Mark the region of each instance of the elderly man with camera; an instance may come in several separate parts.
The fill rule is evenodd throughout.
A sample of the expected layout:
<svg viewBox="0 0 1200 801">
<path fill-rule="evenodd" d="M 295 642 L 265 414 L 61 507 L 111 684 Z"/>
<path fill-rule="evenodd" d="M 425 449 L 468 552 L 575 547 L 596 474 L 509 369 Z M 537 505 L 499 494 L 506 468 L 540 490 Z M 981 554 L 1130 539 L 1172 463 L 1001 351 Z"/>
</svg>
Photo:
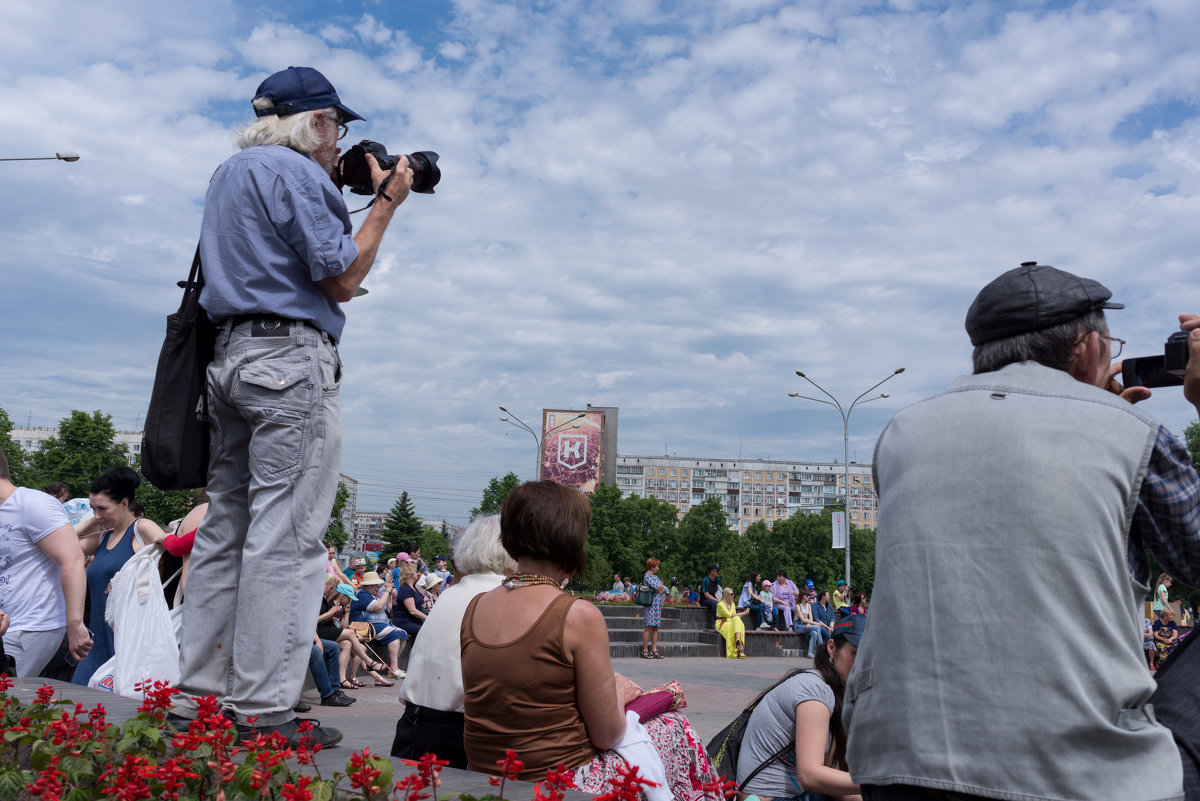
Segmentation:
<svg viewBox="0 0 1200 801">
<path fill-rule="evenodd" d="M 1110 336 L 1103 310 L 1124 308 L 1097 282 L 1031 262 L 1000 276 L 978 293 L 965 321 L 973 346 L 974 375 L 955 380 L 948 391 L 901 411 L 879 439 L 874 464 L 880 504 L 872 617 L 846 688 L 847 762 L 867 801 L 986 798 L 1148 801 L 1184 797 L 1180 752 L 1148 702 L 1155 687 L 1142 655 L 1142 605 L 1150 575 L 1147 551 L 1170 573 L 1200 587 L 1200 480 L 1185 449 L 1168 431 L 1130 403 L 1150 395 L 1145 387 L 1122 388 L 1115 380 L 1120 340 Z M 1189 350 L 1183 394 L 1200 411 L 1200 315 L 1180 315 Z"/>
<path fill-rule="evenodd" d="M 311 649 L 312 622 L 318 615 L 327 553 L 321 542 L 334 500 L 340 466 L 341 430 L 339 395 L 342 367 L 337 348 L 346 318 L 340 305 L 352 299 L 374 263 L 385 230 L 409 192 L 413 177 L 404 156 L 389 175 L 379 168 L 374 155 L 366 156 L 376 200 L 354 236 L 347 208 L 333 175 L 348 122 L 364 119 L 343 104 L 332 84 L 315 68 L 290 67 L 263 80 L 251 102 L 258 120 L 236 135 L 237 153 L 215 170 L 206 197 L 199 248 L 206 282 L 199 302 L 220 330 L 207 376 L 212 444 L 207 491 L 212 502 L 195 541 L 183 625 L 180 691 L 170 723 L 179 727 L 196 714 L 194 696 L 216 695 L 245 735 L 252 717 L 259 731 L 277 731 L 294 744 L 300 739 L 293 708 L 299 697 Z M 335 729 L 316 727 L 312 741 L 330 746 L 342 738 Z M 263 581 L 283 575 L 287 581 Z"/>
</svg>

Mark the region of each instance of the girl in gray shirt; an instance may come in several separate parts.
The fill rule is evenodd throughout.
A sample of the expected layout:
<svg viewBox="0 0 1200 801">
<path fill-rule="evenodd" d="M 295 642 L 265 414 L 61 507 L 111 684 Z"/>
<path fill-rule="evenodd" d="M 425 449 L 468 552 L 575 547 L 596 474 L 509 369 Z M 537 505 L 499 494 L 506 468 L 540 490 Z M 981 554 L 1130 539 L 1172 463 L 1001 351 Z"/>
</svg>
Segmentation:
<svg viewBox="0 0 1200 801">
<path fill-rule="evenodd" d="M 851 781 L 845 760 L 846 735 L 841 720 L 842 695 L 846 680 L 853 665 L 866 620 L 863 616 L 851 615 L 836 625 L 832 637 L 817 650 L 812 670 L 794 670 L 764 694 L 749 719 L 738 762 L 739 785 L 764 762 L 770 762 L 741 791 L 758 795 L 763 800 L 821 801 L 829 797 L 857 797 L 860 788 Z M 778 759 L 771 758 L 792 741 L 795 746 Z"/>
</svg>

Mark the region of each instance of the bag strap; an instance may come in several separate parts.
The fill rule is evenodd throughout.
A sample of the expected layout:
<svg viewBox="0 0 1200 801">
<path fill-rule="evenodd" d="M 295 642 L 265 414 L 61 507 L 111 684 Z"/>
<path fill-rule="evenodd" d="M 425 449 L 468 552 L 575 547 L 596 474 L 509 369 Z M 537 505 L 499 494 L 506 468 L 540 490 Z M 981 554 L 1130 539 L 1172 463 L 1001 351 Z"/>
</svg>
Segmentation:
<svg viewBox="0 0 1200 801">
<path fill-rule="evenodd" d="M 742 792 L 747 784 L 764 769 L 782 757 L 795 747 L 795 741 L 794 739 L 756 767 L 738 787 L 738 792 Z"/>
<path fill-rule="evenodd" d="M 199 295 L 205 284 L 202 269 L 199 244 L 198 242 L 188 278 L 185 282 L 178 282 L 177 285 L 182 288 L 184 292 L 180 307 L 180 315 L 189 322 L 194 320 L 199 310 Z"/>
</svg>

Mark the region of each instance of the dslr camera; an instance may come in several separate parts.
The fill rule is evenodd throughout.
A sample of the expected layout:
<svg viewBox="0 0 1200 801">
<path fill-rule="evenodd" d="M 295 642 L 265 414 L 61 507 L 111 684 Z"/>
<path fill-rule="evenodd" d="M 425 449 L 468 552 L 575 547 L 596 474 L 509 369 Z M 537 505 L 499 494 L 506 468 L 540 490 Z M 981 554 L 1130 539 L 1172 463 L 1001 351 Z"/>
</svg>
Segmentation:
<svg viewBox="0 0 1200 801">
<path fill-rule="evenodd" d="M 1163 355 L 1124 358 L 1122 368 L 1122 382 L 1125 387 L 1142 386 L 1150 388 L 1182 385 L 1189 358 L 1188 332 L 1179 331 L 1170 335 L 1165 343 Z"/>
<path fill-rule="evenodd" d="M 376 194 L 371 178 L 371 172 L 366 157 L 367 152 L 373 155 L 382 171 L 392 171 L 401 156 L 387 154 L 385 145 L 369 140 L 362 140 L 341 156 L 337 165 L 336 174 L 340 186 L 349 188 L 353 194 L 372 196 Z M 406 155 L 413 174 L 412 193 L 434 194 L 434 187 L 440 182 L 441 173 L 437 165 L 438 153 L 430 151 L 419 151 Z M 387 180 L 379 189 L 385 190 Z"/>
</svg>

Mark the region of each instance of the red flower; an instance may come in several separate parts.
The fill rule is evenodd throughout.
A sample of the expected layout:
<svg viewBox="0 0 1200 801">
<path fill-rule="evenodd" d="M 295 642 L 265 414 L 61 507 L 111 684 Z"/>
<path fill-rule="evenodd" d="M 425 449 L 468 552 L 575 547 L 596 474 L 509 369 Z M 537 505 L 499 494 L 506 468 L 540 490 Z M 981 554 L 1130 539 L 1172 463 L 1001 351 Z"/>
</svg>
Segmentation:
<svg viewBox="0 0 1200 801">
<path fill-rule="evenodd" d="M 422 801 L 432 796 L 428 793 L 422 791 L 429 787 L 419 774 L 411 774 L 395 784 L 394 792 L 404 792 L 403 801 Z"/>
<path fill-rule="evenodd" d="M 164 681 L 148 679 L 135 684 L 135 690 L 143 692 L 144 698 L 143 702 L 138 708 L 138 713 L 146 713 L 153 719 L 161 722 L 172 705 L 172 696 L 179 692 Z"/>
<path fill-rule="evenodd" d="M 737 783 L 732 780 L 722 780 L 719 776 L 713 779 L 703 781 L 701 786 L 703 791 L 707 793 L 715 793 L 727 798 L 732 798 L 737 792 Z"/>
<path fill-rule="evenodd" d="M 186 757 L 171 757 L 158 767 L 156 773 L 156 778 L 162 784 L 165 797 L 173 800 L 178 799 L 180 790 L 186 787 L 186 779 L 200 779 L 199 775 L 189 769 L 192 765 L 191 760 Z"/>
<path fill-rule="evenodd" d="M 548 770 L 545 781 L 538 783 L 535 787 L 535 801 L 563 801 L 565 790 L 574 788 L 573 771 L 568 771 L 565 765 L 561 764 L 555 768 Z"/>
<path fill-rule="evenodd" d="M 593 801 L 638 801 L 643 788 L 659 786 L 657 784 L 641 776 L 636 766 L 620 763 L 617 767 L 618 775 L 610 783 L 610 792 L 605 794 L 594 797 Z"/>
<path fill-rule="evenodd" d="M 7 673 L 0 673 L 0 692 L 7 692 L 13 685 L 13 681 L 9 677 Z"/>
<path fill-rule="evenodd" d="M 43 798 L 47 801 L 59 801 L 63 788 L 62 780 L 65 774 L 58 769 L 59 759 L 58 755 L 53 755 L 47 767 L 40 772 L 38 777 L 26 788 L 31 796 Z"/>
<path fill-rule="evenodd" d="M 356 789 L 362 790 L 368 795 L 376 793 L 378 789 L 374 783 L 382 772 L 373 765 L 373 757 L 369 748 L 365 748 L 353 754 L 348 764 L 348 775 L 351 781 L 351 786 Z"/>
<path fill-rule="evenodd" d="M 115 797 L 119 801 L 139 801 L 150 798 L 154 795 L 145 780 L 146 768 L 149 764 L 148 758 L 127 754 L 123 763 L 111 767 L 99 777 L 99 781 L 102 785 L 101 794 Z"/>
<path fill-rule="evenodd" d="M 313 797 L 313 793 L 307 789 L 313 780 L 308 776 L 300 776 L 295 784 L 282 784 L 281 793 L 285 801 L 310 801 Z"/>
<path fill-rule="evenodd" d="M 44 684 L 36 690 L 34 704 L 47 705 L 53 700 L 55 692 L 53 687 Z"/>
<path fill-rule="evenodd" d="M 442 767 L 448 766 L 449 762 L 445 760 L 438 760 L 436 755 L 432 753 L 427 753 L 418 760 L 418 774 L 427 786 L 441 784 L 437 777 Z"/>
<path fill-rule="evenodd" d="M 497 765 L 501 766 L 502 775 L 509 780 L 517 780 L 520 774 L 524 769 L 524 764 L 522 760 L 517 759 L 517 752 L 509 748 L 505 753 L 505 758 L 497 761 Z"/>
</svg>

